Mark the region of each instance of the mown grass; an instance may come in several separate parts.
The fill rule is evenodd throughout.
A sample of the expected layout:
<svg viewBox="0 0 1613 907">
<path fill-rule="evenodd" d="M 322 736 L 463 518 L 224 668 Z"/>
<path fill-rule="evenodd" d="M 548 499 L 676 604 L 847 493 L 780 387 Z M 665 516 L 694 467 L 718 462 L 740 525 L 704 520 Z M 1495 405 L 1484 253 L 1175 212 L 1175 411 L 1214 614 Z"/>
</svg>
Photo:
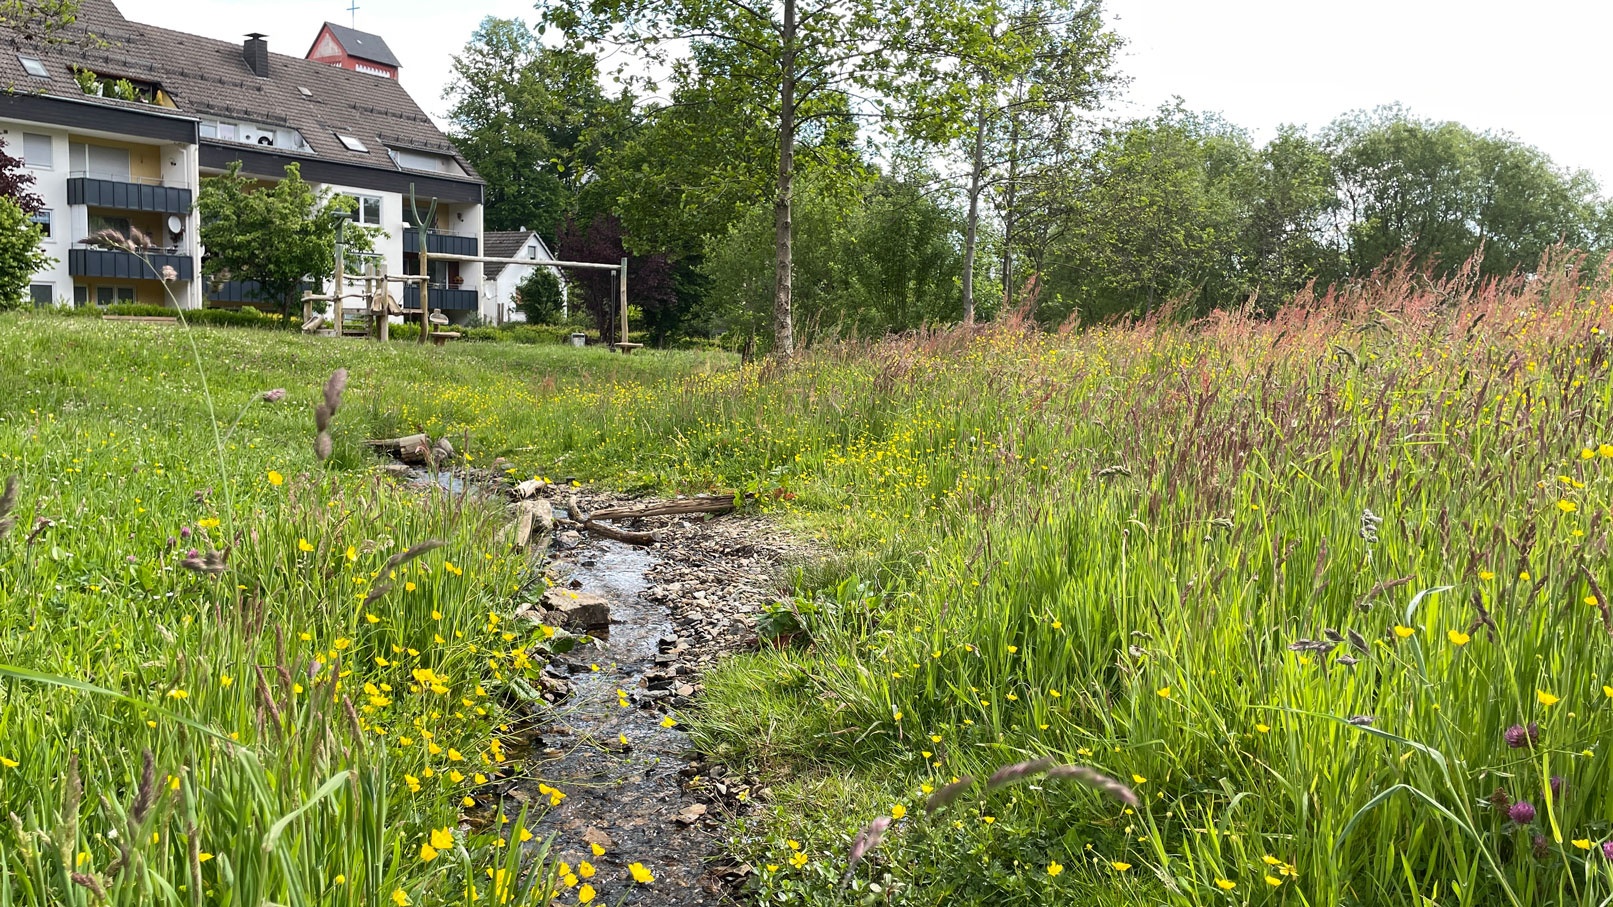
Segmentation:
<svg viewBox="0 0 1613 907">
<path fill-rule="evenodd" d="M 541 590 L 541 576 L 493 542 L 499 514 L 464 498 L 425 496 L 374 476 L 359 439 L 414 428 L 452 435 L 476 463 L 492 459 L 482 441 L 548 430 L 546 402 L 560 398 L 573 419 L 586 419 L 597 383 L 627 387 L 708 365 L 706 358 L 618 357 L 587 351 L 508 347 L 437 351 L 215 329 L 177 330 L 28 315 L 0 319 L 0 476 L 17 475 L 16 525 L 0 541 L 0 674 L 0 832 L 0 904 L 337 904 L 542 903 L 567 880 L 531 848 L 526 815 L 498 812 L 487 783 L 514 770 L 504 717 L 514 679 L 533 669 L 525 650 L 543 638 L 506 620 L 518 596 Z M 341 366 L 350 370 L 329 463 L 315 458 L 313 408 L 325 379 Z M 228 554 L 222 575 L 191 569 L 216 551 Z M 399 563 L 403 551 L 430 539 L 444 546 Z M 212 403 L 193 364 L 191 339 L 198 343 Z M 462 814 L 478 819 L 469 834 L 455 830 Z M 260 399 L 274 387 L 289 392 L 279 403 Z"/>
</svg>

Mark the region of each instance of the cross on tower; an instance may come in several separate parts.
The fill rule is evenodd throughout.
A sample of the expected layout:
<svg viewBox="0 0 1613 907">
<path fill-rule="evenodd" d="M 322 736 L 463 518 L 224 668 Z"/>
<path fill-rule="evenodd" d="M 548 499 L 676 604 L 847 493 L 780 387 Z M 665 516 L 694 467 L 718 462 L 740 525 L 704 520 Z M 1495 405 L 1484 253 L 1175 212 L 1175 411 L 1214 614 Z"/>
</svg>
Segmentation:
<svg viewBox="0 0 1613 907">
<path fill-rule="evenodd" d="M 350 0 L 350 5 L 348 8 L 352 18 L 352 27 L 356 28 L 356 12 L 359 7 L 358 6 L 356 0 Z"/>
</svg>

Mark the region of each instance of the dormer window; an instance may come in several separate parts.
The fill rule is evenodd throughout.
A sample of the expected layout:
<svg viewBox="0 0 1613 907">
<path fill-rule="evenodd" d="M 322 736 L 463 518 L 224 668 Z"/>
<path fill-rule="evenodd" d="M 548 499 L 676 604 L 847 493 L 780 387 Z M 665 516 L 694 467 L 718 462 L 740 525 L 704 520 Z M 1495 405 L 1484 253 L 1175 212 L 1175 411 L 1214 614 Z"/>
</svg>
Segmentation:
<svg viewBox="0 0 1613 907">
<path fill-rule="evenodd" d="M 341 134 L 336 134 L 336 136 L 341 143 L 347 150 L 362 153 L 368 153 L 369 149 L 357 138 L 349 135 Z"/>
<path fill-rule="evenodd" d="M 48 70 L 42 61 L 36 58 L 19 55 L 18 58 L 27 74 L 34 77 L 48 79 L 50 75 Z"/>
</svg>

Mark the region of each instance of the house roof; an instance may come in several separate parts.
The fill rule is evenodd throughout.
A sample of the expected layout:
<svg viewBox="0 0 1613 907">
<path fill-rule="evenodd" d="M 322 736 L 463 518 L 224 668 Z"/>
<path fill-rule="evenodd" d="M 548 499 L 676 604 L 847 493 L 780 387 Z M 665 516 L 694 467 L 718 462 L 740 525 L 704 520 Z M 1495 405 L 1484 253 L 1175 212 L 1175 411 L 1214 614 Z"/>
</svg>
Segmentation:
<svg viewBox="0 0 1613 907">
<path fill-rule="evenodd" d="M 401 64 L 380 36 L 343 26 L 327 21 L 323 27 L 329 30 L 348 55 L 392 67 L 397 69 Z"/>
<path fill-rule="evenodd" d="M 248 68 L 241 44 L 128 21 L 110 0 L 82 0 L 77 21 L 52 43 L 43 43 L 11 30 L 0 28 L 0 82 L 18 91 L 161 113 L 179 113 L 202 119 L 234 120 L 298 129 L 310 151 L 273 148 L 276 155 L 348 164 L 396 172 L 402 171 L 387 153 L 388 146 L 451 156 L 465 172 L 466 178 L 434 173 L 435 177 L 480 182 L 473 168 L 396 80 L 381 78 L 271 51 L 268 78 L 259 78 Z M 104 76 L 158 83 L 178 109 L 84 95 L 72 74 L 76 64 Z M 28 75 L 18 59 L 18 53 L 38 58 L 47 65 L 48 79 Z M 369 150 L 365 153 L 346 148 L 336 135 L 356 136 Z M 203 139 L 204 143 L 229 148 L 237 143 Z"/>
<path fill-rule="evenodd" d="M 515 231 L 484 231 L 483 236 L 484 255 L 489 258 L 517 258 L 529 239 L 536 239 L 538 246 L 538 257 L 532 260 L 532 264 L 539 264 L 547 260 L 553 260 L 553 256 L 543 239 L 532 230 L 519 230 Z M 500 275 L 507 265 L 503 263 L 488 262 L 484 266 L 484 276 L 488 279 L 493 279 Z"/>
</svg>

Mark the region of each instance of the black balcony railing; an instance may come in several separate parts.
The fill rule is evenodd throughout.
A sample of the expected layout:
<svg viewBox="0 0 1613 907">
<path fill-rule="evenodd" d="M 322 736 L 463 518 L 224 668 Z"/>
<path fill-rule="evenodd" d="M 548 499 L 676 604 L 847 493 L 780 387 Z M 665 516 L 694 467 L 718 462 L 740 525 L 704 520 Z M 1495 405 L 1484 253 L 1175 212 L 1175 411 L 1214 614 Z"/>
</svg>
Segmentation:
<svg viewBox="0 0 1613 907">
<path fill-rule="evenodd" d="M 87 177 L 70 177 L 67 182 L 68 204 L 83 205 L 119 210 L 188 215 L 192 207 L 192 194 L 189 188 L 142 184 Z"/>
<path fill-rule="evenodd" d="M 428 297 L 431 310 L 476 310 L 478 306 L 478 293 L 474 290 L 443 288 L 432 286 L 429 291 Z M 419 286 L 410 283 L 404 289 L 403 305 L 405 310 L 419 312 Z"/>
<path fill-rule="evenodd" d="M 119 250 L 77 248 L 68 250 L 69 275 L 76 277 L 127 279 L 159 279 L 159 275 L 165 267 L 172 267 L 176 280 L 191 280 L 194 276 L 194 261 L 189 255 L 146 252 L 138 256 L 130 252 Z"/>
<path fill-rule="evenodd" d="M 479 242 L 475 236 L 460 235 L 436 230 L 429 230 L 427 238 L 427 249 L 429 254 L 478 255 Z M 417 254 L 419 250 L 419 232 L 416 227 L 405 227 L 403 237 L 405 254 Z"/>
<path fill-rule="evenodd" d="M 207 284 L 206 297 L 210 302 L 226 304 L 247 304 L 251 305 L 268 304 L 278 305 L 282 300 L 262 297 L 259 282 L 247 280 L 233 280 L 215 284 Z M 314 286 L 310 283 L 304 283 L 301 289 L 305 292 L 313 292 Z"/>
</svg>

